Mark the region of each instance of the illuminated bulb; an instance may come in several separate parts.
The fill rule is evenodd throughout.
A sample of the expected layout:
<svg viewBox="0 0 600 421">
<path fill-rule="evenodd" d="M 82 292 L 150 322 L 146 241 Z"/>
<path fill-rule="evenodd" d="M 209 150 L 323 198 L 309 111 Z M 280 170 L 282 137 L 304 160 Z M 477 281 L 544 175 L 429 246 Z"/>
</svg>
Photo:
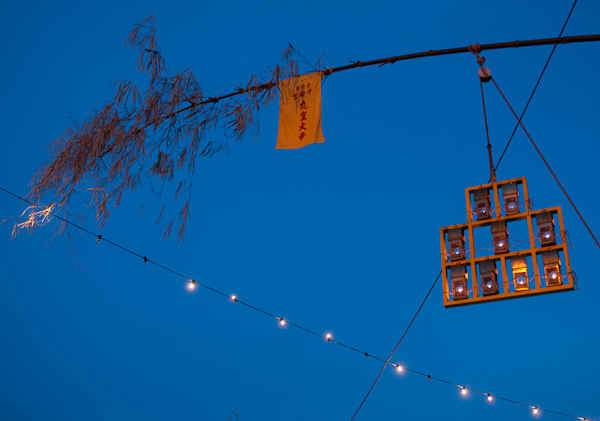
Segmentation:
<svg viewBox="0 0 600 421">
<path fill-rule="evenodd" d="M 195 283 L 196 281 L 194 280 L 190 280 L 192 281 L 188 284 L 188 288 L 190 291 L 195 289 Z"/>
<path fill-rule="evenodd" d="M 556 278 L 557 280 L 558 275 L 556 271 L 554 271 L 550 274 L 550 278 L 555 280 Z"/>
<path fill-rule="evenodd" d="M 497 243 L 498 248 L 500 248 L 504 247 L 505 243 L 504 240 L 502 240 Z"/>
<path fill-rule="evenodd" d="M 459 255 L 461 250 L 459 249 L 461 248 L 456 248 L 455 250 L 454 248 L 454 253 L 455 255 Z"/>
<path fill-rule="evenodd" d="M 456 289 L 458 293 L 462 293 L 463 292 L 463 288 L 462 286 L 458 286 Z"/>
<path fill-rule="evenodd" d="M 329 332 L 326 336 L 326 339 L 329 341 L 331 341 L 331 335 Z"/>
<path fill-rule="evenodd" d="M 515 210 L 517 207 L 516 203 L 512 202 L 508 204 L 508 210 Z"/>
<path fill-rule="evenodd" d="M 468 394 L 467 393 L 467 391 L 465 387 L 462 387 L 462 389 L 461 393 L 464 395 Z"/>
<path fill-rule="evenodd" d="M 543 238 L 546 239 L 552 238 L 551 237 L 551 233 L 549 232 L 547 232 L 543 234 Z"/>
<path fill-rule="evenodd" d="M 538 409 L 536 406 L 533 411 L 534 414 L 537 414 L 538 413 Z"/>
<path fill-rule="evenodd" d="M 403 371 L 403 367 L 399 365 L 397 365 L 397 370 L 398 372 L 402 372 Z"/>
<path fill-rule="evenodd" d="M 520 285 L 525 285 L 527 282 L 527 278 L 521 276 L 517 278 L 517 283 Z"/>
<path fill-rule="evenodd" d="M 286 324 L 285 320 L 282 318 L 280 320 L 280 325 L 282 325 L 282 326 Z"/>
<path fill-rule="evenodd" d="M 230 297 L 232 301 L 236 302 L 237 301 L 237 297 L 234 295 L 233 295 Z"/>
<path fill-rule="evenodd" d="M 490 394 L 487 394 L 487 399 L 488 401 L 492 401 L 492 396 L 491 398 Z"/>
</svg>

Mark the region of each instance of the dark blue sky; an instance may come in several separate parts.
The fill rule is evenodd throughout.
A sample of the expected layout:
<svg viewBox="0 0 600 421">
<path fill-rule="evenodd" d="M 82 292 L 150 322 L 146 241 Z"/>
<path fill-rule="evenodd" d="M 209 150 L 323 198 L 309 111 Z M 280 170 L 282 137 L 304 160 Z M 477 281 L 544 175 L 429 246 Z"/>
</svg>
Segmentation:
<svg viewBox="0 0 600 421">
<path fill-rule="evenodd" d="M 322 87 L 324 143 L 297 150 L 275 150 L 278 115 L 277 103 L 261 110 L 259 140 L 229 141 L 229 153 L 198 161 L 191 213 L 184 243 L 161 239 L 166 223 L 154 225 L 160 205 L 150 197 L 147 188 L 125 196 L 102 231 L 97 229 L 93 210 L 82 207 L 85 227 L 177 271 L 264 310 L 376 356 L 388 357 L 440 270 L 439 227 L 466 222 L 464 188 L 488 182 L 487 153 L 476 60 L 472 53 L 407 61 L 333 74 Z M 53 238 L 51 224 L 11 240 L 12 221 L 0 225 L 0 418 L 8 420 L 224 420 L 235 409 L 241 420 L 350 420 L 383 364 L 290 326 L 280 330 L 276 321 L 204 289 L 188 294 L 184 280 L 85 234 L 72 243 L 81 272 L 65 237 Z M 44 147 L 75 120 L 82 120 L 114 95 L 113 81 L 131 78 L 143 89 L 147 80 L 137 72 L 136 53 L 124 46 L 132 25 L 154 13 L 158 44 L 173 73 L 190 67 L 198 81 L 216 95 L 228 93 L 255 74 L 271 70 L 289 41 L 311 63 L 325 53 L 332 66 L 433 49 L 558 36 L 572 3 L 559 1 L 509 2 L 374 1 L 360 2 L 37 2 L 6 3 L 0 18 L 2 65 L 0 186 L 24 196 L 34 172 L 48 158 Z M 571 262 L 580 282 L 578 291 L 445 310 L 439 283 L 392 360 L 414 370 L 517 401 L 583 417 L 600 419 L 598 349 L 600 345 L 598 249 L 523 132 L 519 129 L 498 171 L 498 180 L 526 176 L 535 209 L 561 205 L 572 243 Z M 600 43 L 559 45 L 523 122 L 593 230 L 600 235 L 597 194 L 599 143 Z M 490 406 L 480 394 L 461 397 L 457 388 L 409 373 L 400 377 L 387 368 L 356 419 L 531 420 L 531 409 L 499 401 Z M 496 80 L 518 112 L 522 111 L 552 48 L 547 46 L 483 52 Z M 493 153 L 497 161 L 515 125 L 515 119 L 491 84 L 484 85 Z M 600 3 L 582 0 L 576 6 L 563 36 L 599 34 Z M 25 206 L 0 191 L 0 220 L 21 214 Z M 180 204 L 167 199 L 167 217 L 176 215 Z M 223 130 L 214 130 L 208 139 L 224 140 Z M 542 412 L 544 421 L 568 419 Z"/>
</svg>

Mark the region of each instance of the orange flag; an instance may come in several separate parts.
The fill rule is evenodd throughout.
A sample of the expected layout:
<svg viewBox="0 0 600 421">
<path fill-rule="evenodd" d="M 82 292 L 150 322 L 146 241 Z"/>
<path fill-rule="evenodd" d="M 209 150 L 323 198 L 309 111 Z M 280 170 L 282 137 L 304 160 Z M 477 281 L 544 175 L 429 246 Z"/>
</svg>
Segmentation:
<svg viewBox="0 0 600 421">
<path fill-rule="evenodd" d="M 321 85 L 322 73 L 318 72 L 286 80 L 280 82 L 280 103 L 278 136 L 276 149 L 297 149 L 312 143 L 324 143 L 321 122 Z"/>
</svg>

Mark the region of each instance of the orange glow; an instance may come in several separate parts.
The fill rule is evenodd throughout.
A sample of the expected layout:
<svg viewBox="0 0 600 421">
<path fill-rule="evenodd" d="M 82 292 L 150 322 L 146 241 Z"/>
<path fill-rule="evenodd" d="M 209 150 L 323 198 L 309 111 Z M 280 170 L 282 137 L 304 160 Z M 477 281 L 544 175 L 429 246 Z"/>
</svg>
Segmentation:
<svg viewBox="0 0 600 421">
<path fill-rule="evenodd" d="M 403 371 L 403 367 L 399 365 L 397 365 L 397 370 L 398 372 L 402 372 Z"/>
<path fill-rule="evenodd" d="M 280 319 L 280 323 L 282 326 L 286 324 L 285 320 L 282 318 Z"/>
<path fill-rule="evenodd" d="M 533 410 L 533 413 L 536 414 L 538 413 L 538 409 L 536 406 Z"/>
<path fill-rule="evenodd" d="M 488 393 L 487 398 L 487 400 L 490 401 L 492 400 L 492 398 Z"/>
<path fill-rule="evenodd" d="M 461 393 L 464 395 L 468 394 L 467 393 L 467 391 L 465 387 L 462 387 L 462 389 Z"/>
<path fill-rule="evenodd" d="M 192 282 L 188 284 L 188 289 L 190 290 L 194 290 L 195 288 L 195 283 Z"/>
<path fill-rule="evenodd" d="M 331 338 L 332 336 L 329 332 L 326 336 L 326 339 L 329 341 L 331 341 Z"/>
<path fill-rule="evenodd" d="M 236 295 L 232 295 L 231 297 L 230 295 L 230 300 L 233 302 L 237 302 L 237 298 Z"/>
</svg>

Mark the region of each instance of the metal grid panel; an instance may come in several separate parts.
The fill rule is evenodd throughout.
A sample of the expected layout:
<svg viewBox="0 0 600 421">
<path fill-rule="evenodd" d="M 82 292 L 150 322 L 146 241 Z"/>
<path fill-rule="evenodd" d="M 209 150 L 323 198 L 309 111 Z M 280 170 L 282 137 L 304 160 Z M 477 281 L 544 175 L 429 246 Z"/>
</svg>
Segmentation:
<svg viewBox="0 0 600 421">
<path fill-rule="evenodd" d="M 574 282 L 571 269 L 561 208 L 556 207 L 532 211 L 525 177 L 512 179 L 468 188 L 465 189 L 467 216 L 467 223 L 440 228 L 440 233 L 442 264 L 444 306 L 449 307 L 459 306 L 524 297 L 535 295 L 574 290 Z M 529 249 L 488 256 L 477 257 L 473 230 L 488 226 L 497 221 L 505 221 L 507 225 L 512 221 L 527 220 L 529 239 Z M 537 256 L 547 251 L 556 251 L 563 255 L 566 268 L 566 277 L 567 283 L 557 286 L 542 286 L 537 260 Z M 516 256 L 530 256 L 532 263 L 533 274 L 535 287 L 524 291 L 511 292 L 508 277 L 507 259 Z M 558 218 L 562 243 L 545 247 L 536 247 L 536 238 L 533 228 L 533 217 L 543 212 L 550 212 Z M 503 286 L 502 292 L 494 295 L 480 296 L 477 263 L 490 260 L 499 262 L 502 273 L 502 279 L 498 279 L 498 284 Z M 449 285 L 448 273 L 449 268 L 458 265 L 464 265 L 470 269 L 472 278 L 469 282 L 473 294 L 466 299 L 452 300 Z M 513 183 L 522 186 L 525 211 L 510 215 L 502 215 L 499 191 L 502 186 Z M 477 221 L 473 221 L 473 210 L 471 204 L 471 197 L 474 191 L 486 188 L 493 191 L 495 217 Z M 449 230 L 459 228 L 466 230 L 469 244 L 468 251 L 468 257 L 463 260 L 451 262 L 447 251 L 446 234 Z"/>
</svg>

